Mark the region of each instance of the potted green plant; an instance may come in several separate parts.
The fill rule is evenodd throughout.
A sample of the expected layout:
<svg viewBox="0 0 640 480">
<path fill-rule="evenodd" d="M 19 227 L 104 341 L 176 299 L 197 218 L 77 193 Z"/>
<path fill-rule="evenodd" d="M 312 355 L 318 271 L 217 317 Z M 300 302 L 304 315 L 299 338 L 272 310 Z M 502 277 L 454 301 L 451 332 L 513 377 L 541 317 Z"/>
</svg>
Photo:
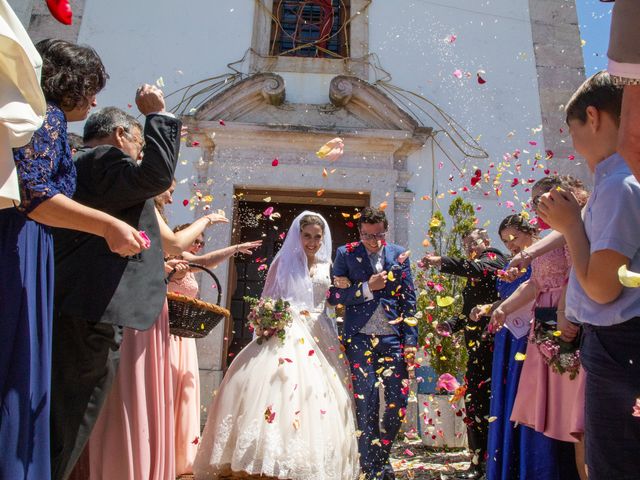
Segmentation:
<svg viewBox="0 0 640 480">
<path fill-rule="evenodd" d="M 465 285 L 465 279 L 454 276 L 443 275 L 436 269 L 423 270 L 417 269 L 415 279 L 417 298 L 417 314 L 422 361 L 426 368 L 421 369 L 423 385 L 419 387 L 418 402 L 423 442 L 428 446 L 464 447 L 466 440 L 466 430 L 464 424 L 464 395 L 466 387 L 461 380 L 464 374 L 467 357 L 467 351 L 462 331 L 448 336 L 440 336 L 435 329 L 438 323 L 459 315 L 462 308 L 462 300 L 461 293 Z M 452 226 L 447 229 L 447 222 L 441 211 L 435 211 L 429 223 L 428 240 L 436 254 L 457 257 L 462 256 L 462 238 L 475 227 L 477 221 L 471 204 L 458 197 L 449 205 L 448 214 Z"/>
</svg>

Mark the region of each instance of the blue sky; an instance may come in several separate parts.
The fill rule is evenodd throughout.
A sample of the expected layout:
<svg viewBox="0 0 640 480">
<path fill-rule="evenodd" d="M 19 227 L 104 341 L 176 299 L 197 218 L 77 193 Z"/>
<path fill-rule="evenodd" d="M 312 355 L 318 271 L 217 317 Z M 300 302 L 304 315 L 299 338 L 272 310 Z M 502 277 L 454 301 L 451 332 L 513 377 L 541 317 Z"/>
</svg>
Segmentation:
<svg viewBox="0 0 640 480">
<path fill-rule="evenodd" d="M 597 0 L 577 0 L 578 19 L 582 38 L 586 43 L 583 48 L 583 52 L 587 77 L 588 76 L 607 67 L 607 59 L 606 54 L 608 45 L 611 14 L 613 3 L 604 3 Z"/>
</svg>

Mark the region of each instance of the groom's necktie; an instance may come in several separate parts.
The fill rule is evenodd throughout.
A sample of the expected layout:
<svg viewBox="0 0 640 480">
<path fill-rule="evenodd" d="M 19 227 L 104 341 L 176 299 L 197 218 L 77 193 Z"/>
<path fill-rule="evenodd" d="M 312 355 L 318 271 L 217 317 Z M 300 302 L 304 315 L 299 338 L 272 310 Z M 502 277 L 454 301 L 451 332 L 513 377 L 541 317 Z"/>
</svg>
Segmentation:
<svg viewBox="0 0 640 480">
<path fill-rule="evenodd" d="M 371 264 L 375 273 L 379 273 L 383 270 L 383 266 L 381 261 L 381 257 L 379 253 L 375 252 L 369 255 L 370 261 Z"/>
</svg>

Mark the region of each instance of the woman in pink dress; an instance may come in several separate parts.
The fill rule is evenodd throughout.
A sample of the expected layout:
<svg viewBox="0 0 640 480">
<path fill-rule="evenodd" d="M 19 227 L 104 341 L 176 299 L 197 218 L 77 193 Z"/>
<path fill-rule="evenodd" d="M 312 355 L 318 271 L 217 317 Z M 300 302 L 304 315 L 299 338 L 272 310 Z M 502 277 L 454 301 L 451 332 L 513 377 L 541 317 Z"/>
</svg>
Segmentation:
<svg viewBox="0 0 640 480">
<path fill-rule="evenodd" d="M 538 345 L 535 341 L 534 322 L 532 322 L 529 338 L 515 401 L 511 416 L 511 421 L 527 426 L 557 441 L 575 443 L 576 464 L 580 478 L 585 478 L 583 441 L 584 431 L 585 387 L 585 371 L 580 367 L 574 379 L 568 372 L 561 374 L 555 371 L 545 360 L 544 345 Z M 562 332 L 562 339 L 569 341 L 576 337 L 578 327 L 568 322 L 564 316 L 564 296 L 571 265 L 571 261 L 566 246 L 554 250 L 533 260 L 531 279 L 526 282 L 508 299 L 493 312 L 492 319 L 493 324 L 500 324 L 504 317 L 533 299 L 535 309 L 556 309 L 558 325 L 557 329 Z M 554 188 L 560 187 L 572 191 L 576 197 L 582 197 L 586 202 L 586 192 L 570 178 L 562 177 L 545 177 L 535 184 L 532 190 L 532 208 L 535 209 L 541 196 Z"/>
<path fill-rule="evenodd" d="M 175 462 L 176 476 L 193 474 L 193 464 L 198 447 L 200 436 L 200 391 L 199 370 L 196 343 L 195 339 L 170 335 L 170 361 L 172 373 L 175 431 Z M 212 269 L 230 257 L 239 253 L 252 255 L 254 249 L 261 247 L 262 241 L 249 242 L 231 246 L 202 255 L 198 255 L 199 250 L 205 246 L 204 237 L 201 233 L 187 251 L 183 252 L 181 258 L 190 262 Z M 169 291 L 192 297 L 198 297 L 199 287 L 193 270 L 174 271 L 168 286 Z M 175 233 L 186 229 L 191 224 L 184 224 L 173 229 Z"/>
<path fill-rule="evenodd" d="M 92 433 L 89 444 L 90 468 L 90 480 L 114 479 L 123 480 L 166 480 L 175 478 L 174 392 L 170 359 L 169 323 L 167 302 L 155 323 L 149 330 L 141 331 L 124 328 L 118 371 L 111 390 Z M 165 222 L 161 214 L 157 212 L 163 248 L 169 254 L 181 254 L 210 225 L 229 222 L 223 215 L 211 214 L 202 217 L 180 232 L 174 234 Z M 167 272 L 177 269 L 187 269 L 185 260 L 170 260 L 165 266 Z"/>
</svg>

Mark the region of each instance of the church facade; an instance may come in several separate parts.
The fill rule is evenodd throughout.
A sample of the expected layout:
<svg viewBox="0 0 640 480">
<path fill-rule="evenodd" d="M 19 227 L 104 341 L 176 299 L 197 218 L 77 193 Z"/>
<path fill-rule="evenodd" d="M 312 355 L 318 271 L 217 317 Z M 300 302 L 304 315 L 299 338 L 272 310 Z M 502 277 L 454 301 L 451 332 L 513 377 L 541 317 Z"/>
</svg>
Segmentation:
<svg viewBox="0 0 640 480">
<path fill-rule="evenodd" d="M 584 166 L 574 161 L 561 107 L 585 76 L 574 0 L 499 0 L 484 4 L 462 0 L 229 0 L 176 2 L 73 0 L 73 26 L 60 26 L 46 13 L 43 1 L 12 2 L 34 41 L 52 36 L 92 45 L 102 57 L 111 78 L 98 98 L 99 106 L 115 105 L 129 111 L 138 83 L 158 83 L 169 96 L 168 103 L 189 127 L 176 176 L 179 184 L 169 219 L 176 224 L 187 222 L 207 209 L 223 209 L 232 222 L 207 233 L 207 251 L 234 242 L 262 238 L 266 246 L 252 258 L 238 257 L 215 270 L 222 284 L 223 301 L 235 318 L 198 343 L 205 405 L 235 353 L 251 337 L 242 322 L 247 311 L 241 297 L 259 294 L 264 271 L 294 213 L 304 209 L 317 210 L 329 218 L 336 243 L 357 240 L 354 215 L 365 205 L 384 206 L 390 221 L 389 240 L 410 247 L 418 257 L 433 208 L 444 209 L 455 195 L 466 195 L 476 206 L 480 223 L 493 230 L 502 217 L 521 209 L 528 196 L 524 179 L 538 178 L 550 170 L 586 177 Z M 516 190 L 490 182 L 478 189 L 467 189 L 473 171 L 488 172 L 501 163 L 506 184 L 520 178 Z M 315 152 L 335 136 L 343 139 L 346 153 L 334 163 L 318 157 Z M 207 300 L 217 296 L 203 278 L 200 289 Z"/>
</svg>

